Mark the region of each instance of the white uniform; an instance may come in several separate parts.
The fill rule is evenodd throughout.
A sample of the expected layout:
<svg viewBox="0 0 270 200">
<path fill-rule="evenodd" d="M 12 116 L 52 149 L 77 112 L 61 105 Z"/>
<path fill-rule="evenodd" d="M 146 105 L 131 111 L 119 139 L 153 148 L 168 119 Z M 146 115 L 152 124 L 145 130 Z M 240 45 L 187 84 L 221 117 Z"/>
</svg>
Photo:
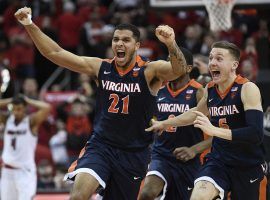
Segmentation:
<svg viewBox="0 0 270 200">
<path fill-rule="evenodd" d="M 35 159 L 35 151 L 37 143 L 37 136 L 33 135 L 31 131 L 30 124 L 30 120 L 28 116 L 23 119 L 19 124 L 15 125 L 15 118 L 12 114 L 7 120 L 5 129 L 4 134 L 4 145 L 2 157 L 3 163 L 2 171 L 1 190 L 1 200 L 31 200 L 34 196 L 36 192 L 37 182 L 36 170 Z"/>
</svg>

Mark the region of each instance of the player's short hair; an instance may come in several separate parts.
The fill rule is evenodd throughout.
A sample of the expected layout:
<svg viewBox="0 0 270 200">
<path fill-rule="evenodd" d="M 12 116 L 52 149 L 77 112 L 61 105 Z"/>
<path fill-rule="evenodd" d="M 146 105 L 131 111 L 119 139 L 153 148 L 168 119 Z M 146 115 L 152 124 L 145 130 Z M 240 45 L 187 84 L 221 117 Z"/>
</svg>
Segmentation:
<svg viewBox="0 0 270 200">
<path fill-rule="evenodd" d="M 213 43 L 211 47 L 212 48 L 218 48 L 227 49 L 231 55 L 236 59 L 234 60 L 240 61 L 240 57 L 241 53 L 239 52 L 241 52 L 239 48 L 234 44 L 226 41 L 219 41 L 214 43 Z"/>
<path fill-rule="evenodd" d="M 18 105 L 23 104 L 25 107 L 27 104 L 27 102 L 25 100 L 23 95 L 19 94 L 19 95 L 14 96 L 12 100 L 12 104 L 14 105 Z"/>
<path fill-rule="evenodd" d="M 128 30 L 132 32 L 133 34 L 133 36 L 137 43 L 138 42 L 140 41 L 140 32 L 138 28 L 134 25 L 130 24 L 126 23 L 128 24 L 122 23 L 124 24 L 121 24 L 115 27 L 114 32 L 117 30 Z"/>
<path fill-rule="evenodd" d="M 185 58 L 187 66 L 188 65 L 194 66 L 193 65 L 193 56 L 191 52 L 187 49 L 182 47 L 180 47 L 180 49 L 182 52 Z"/>
</svg>

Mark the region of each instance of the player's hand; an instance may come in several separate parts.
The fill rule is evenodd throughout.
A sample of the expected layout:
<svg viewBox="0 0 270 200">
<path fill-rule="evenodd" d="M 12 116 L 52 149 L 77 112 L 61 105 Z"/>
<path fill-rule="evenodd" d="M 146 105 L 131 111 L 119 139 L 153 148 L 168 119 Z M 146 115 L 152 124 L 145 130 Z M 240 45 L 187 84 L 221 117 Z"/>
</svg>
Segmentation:
<svg viewBox="0 0 270 200">
<path fill-rule="evenodd" d="M 209 120 L 209 118 L 202 113 L 198 111 L 193 111 L 197 116 L 195 121 L 194 122 L 193 121 L 194 127 L 199 128 L 205 133 L 210 136 L 214 136 L 215 132 L 215 128 L 211 123 Z"/>
<path fill-rule="evenodd" d="M 185 162 L 194 158 L 196 155 L 195 151 L 191 148 L 187 147 L 178 147 L 180 148 L 176 148 L 173 152 L 174 156 L 175 154 L 176 159 L 180 160 L 184 162 Z"/>
<path fill-rule="evenodd" d="M 156 37 L 162 42 L 168 46 L 169 45 L 173 44 L 173 43 L 175 40 L 175 35 L 174 31 L 170 26 L 166 25 L 161 25 L 156 28 L 155 33 Z"/>
<path fill-rule="evenodd" d="M 166 130 L 166 127 L 162 121 L 157 121 L 153 119 L 151 119 L 151 126 L 149 128 L 145 129 L 145 131 L 149 132 L 153 131 L 152 132 L 159 134 L 157 135 L 161 135 L 164 130 Z"/>
<path fill-rule="evenodd" d="M 19 22 L 24 25 L 30 25 L 32 22 L 31 17 L 32 13 L 31 8 L 27 7 L 23 7 L 23 8 L 18 9 L 16 13 L 14 15 Z"/>
</svg>

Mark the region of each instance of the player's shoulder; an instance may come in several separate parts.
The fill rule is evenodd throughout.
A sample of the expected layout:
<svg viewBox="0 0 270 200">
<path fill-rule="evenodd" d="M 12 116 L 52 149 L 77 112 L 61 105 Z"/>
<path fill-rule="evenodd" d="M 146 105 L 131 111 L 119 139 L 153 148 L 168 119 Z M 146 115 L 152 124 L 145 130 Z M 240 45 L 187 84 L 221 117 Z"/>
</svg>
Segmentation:
<svg viewBox="0 0 270 200">
<path fill-rule="evenodd" d="M 150 60 L 145 57 L 137 55 L 136 58 L 136 62 L 139 68 L 140 67 L 145 67 L 149 64 L 147 63 L 150 63 Z"/>
<path fill-rule="evenodd" d="M 235 80 L 235 83 L 242 85 L 243 85 L 250 82 L 250 80 L 246 78 L 239 75 L 238 75 Z"/>
<path fill-rule="evenodd" d="M 254 91 L 259 90 L 258 86 L 254 83 L 250 81 L 245 83 L 244 83 L 242 87 L 242 91 L 246 92 L 250 92 Z"/>
<path fill-rule="evenodd" d="M 106 59 L 102 59 L 102 63 L 103 62 L 110 64 L 114 61 L 115 58 L 110 58 L 112 59 L 107 58 Z"/>
<path fill-rule="evenodd" d="M 206 86 L 206 88 L 213 88 L 215 85 L 214 81 L 210 81 Z"/>
<path fill-rule="evenodd" d="M 195 87 L 193 88 L 199 89 L 203 87 L 200 83 L 193 79 L 191 80 L 190 81 L 190 86 Z"/>
<path fill-rule="evenodd" d="M 113 58 L 109 58 L 101 59 L 102 63 L 100 64 L 104 66 L 108 66 L 112 65 L 115 59 L 115 57 Z"/>
</svg>

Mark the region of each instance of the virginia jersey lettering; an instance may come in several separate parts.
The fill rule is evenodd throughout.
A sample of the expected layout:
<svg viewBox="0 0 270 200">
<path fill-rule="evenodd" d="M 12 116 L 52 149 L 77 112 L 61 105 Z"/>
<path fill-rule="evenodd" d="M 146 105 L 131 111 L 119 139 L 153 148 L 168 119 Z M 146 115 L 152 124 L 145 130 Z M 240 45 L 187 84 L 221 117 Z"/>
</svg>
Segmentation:
<svg viewBox="0 0 270 200">
<path fill-rule="evenodd" d="M 96 139 L 100 139 L 106 143 L 118 148 L 133 150 L 144 148 L 148 146 L 152 141 L 152 135 L 145 131 L 156 109 L 155 97 L 150 92 L 147 85 L 144 74 L 145 66 L 146 61 L 139 56 L 137 56 L 135 65 L 130 67 L 124 72 L 115 66 L 114 60 L 110 61 L 103 61 L 101 65 L 98 77 L 98 85 L 96 105 L 96 116 L 94 122 L 94 136 Z"/>
<path fill-rule="evenodd" d="M 33 135 L 30 126 L 30 120 L 28 116 L 23 119 L 20 123 L 16 125 L 15 123 L 15 119 L 14 115 L 11 115 L 7 120 L 5 129 L 4 134 L 4 145 L 2 157 L 4 163 L 12 166 L 18 168 L 31 169 L 35 168 L 35 163 L 34 159 L 35 155 L 35 151 L 37 143 L 37 136 Z"/>
<path fill-rule="evenodd" d="M 207 102 L 209 111 L 211 118 L 211 123 L 215 126 L 223 128 L 234 129 L 240 128 L 246 126 L 245 117 L 245 113 L 243 105 L 241 98 L 241 93 L 242 87 L 244 83 L 248 82 L 248 80 L 238 75 L 232 86 L 223 94 L 220 93 L 216 86 L 212 81 L 208 85 L 208 97 Z M 253 144 L 247 143 L 242 142 L 230 141 L 220 138 L 214 137 L 212 144 L 212 151 L 209 155 L 229 165 L 234 166 L 247 166 L 261 164 L 263 161 L 263 150 L 261 146 Z"/>
<path fill-rule="evenodd" d="M 165 86 L 159 91 L 157 99 L 158 113 L 158 120 L 165 120 L 179 115 L 189 110 L 197 105 L 197 100 L 196 95 L 198 88 L 203 87 L 194 80 L 190 80 L 188 84 L 182 88 L 175 92 L 170 89 L 168 85 Z M 203 136 L 201 131 L 192 125 L 188 126 L 182 127 L 171 127 L 162 133 L 162 135 L 156 137 L 154 142 L 153 151 L 172 158 L 172 159 L 176 159 L 172 153 L 175 149 L 175 148 L 185 146 L 189 147 L 203 140 Z"/>
</svg>

